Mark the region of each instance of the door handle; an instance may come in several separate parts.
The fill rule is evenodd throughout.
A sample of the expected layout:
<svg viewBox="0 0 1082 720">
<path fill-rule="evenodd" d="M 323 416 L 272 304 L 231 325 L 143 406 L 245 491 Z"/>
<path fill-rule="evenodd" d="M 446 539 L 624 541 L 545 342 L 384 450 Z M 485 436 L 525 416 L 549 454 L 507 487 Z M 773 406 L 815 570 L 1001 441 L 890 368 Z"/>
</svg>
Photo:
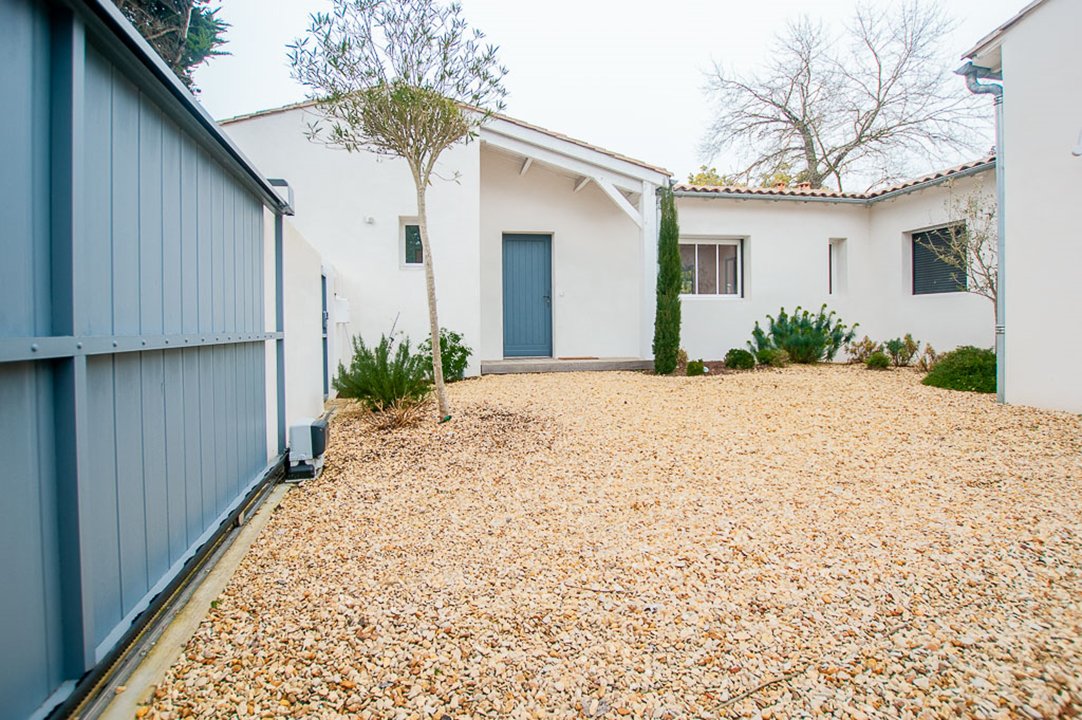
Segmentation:
<svg viewBox="0 0 1082 720">
<path fill-rule="evenodd" d="M 547 304 L 551 304 L 551 296 L 549 295 L 543 295 L 543 297 L 545 300 Z"/>
</svg>

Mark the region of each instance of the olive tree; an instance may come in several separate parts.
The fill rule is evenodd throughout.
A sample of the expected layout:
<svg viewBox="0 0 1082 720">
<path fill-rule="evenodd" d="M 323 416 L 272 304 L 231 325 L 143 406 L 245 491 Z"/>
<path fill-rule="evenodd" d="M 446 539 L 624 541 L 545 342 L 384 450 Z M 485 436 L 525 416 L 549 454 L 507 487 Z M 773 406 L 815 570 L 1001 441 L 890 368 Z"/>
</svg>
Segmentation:
<svg viewBox="0 0 1082 720">
<path fill-rule="evenodd" d="M 318 118 L 308 126 L 309 139 L 352 152 L 365 151 L 405 160 L 414 183 L 425 276 L 431 338 L 439 338 L 436 288 L 425 195 L 436 174 L 436 165 L 442 153 L 456 144 L 474 140 L 481 125 L 503 107 L 505 68 L 497 63 L 497 47 L 483 42 L 483 33 L 469 28 L 457 3 L 443 5 L 435 0 L 334 0 L 331 12 L 311 14 L 307 34 L 289 46 L 292 76 L 308 88 Z M 446 395 L 438 340 L 432 342 L 433 374 L 440 418 L 449 419 L 450 411 Z"/>
</svg>

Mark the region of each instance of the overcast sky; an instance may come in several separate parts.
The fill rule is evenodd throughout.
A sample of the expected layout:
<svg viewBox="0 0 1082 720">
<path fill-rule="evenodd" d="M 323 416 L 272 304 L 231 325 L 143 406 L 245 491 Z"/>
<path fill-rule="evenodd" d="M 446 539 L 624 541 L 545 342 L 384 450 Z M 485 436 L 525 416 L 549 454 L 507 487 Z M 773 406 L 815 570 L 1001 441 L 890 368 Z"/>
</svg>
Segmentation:
<svg viewBox="0 0 1082 720">
<path fill-rule="evenodd" d="M 683 180 L 704 161 L 697 150 L 711 113 L 703 92 L 704 74 L 716 60 L 740 71 L 750 70 L 768 57 L 770 40 L 787 19 L 805 13 L 840 28 L 851 16 L 855 0 L 677 0 L 662 2 L 639 0 L 547 0 L 536 4 L 514 0 L 461 0 L 467 20 L 500 46 L 500 61 L 509 68 L 507 114 L 664 167 Z M 195 73 L 202 101 L 214 117 L 223 118 L 303 100 L 305 90 L 291 80 L 284 45 L 305 32 L 308 13 L 328 7 L 328 0 L 223 0 L 220 16 L 233 25 L 228 32 L 230 55 L 216 59 Z M 945 61 L 953 68 L 960 64 L 959 56 L 987 33 L 1021 9 L 1027 0 L 940 0 L 958 20 L 958 27 L 948 39 Z M 718 156 L 709 163 L 724 171 L 735 169 L 735 158 Z M 937 165 L 948 166 L 967 158 L 945 157 Z M 913 167 L 921 172 L 938 168 Z"/>
</svg>

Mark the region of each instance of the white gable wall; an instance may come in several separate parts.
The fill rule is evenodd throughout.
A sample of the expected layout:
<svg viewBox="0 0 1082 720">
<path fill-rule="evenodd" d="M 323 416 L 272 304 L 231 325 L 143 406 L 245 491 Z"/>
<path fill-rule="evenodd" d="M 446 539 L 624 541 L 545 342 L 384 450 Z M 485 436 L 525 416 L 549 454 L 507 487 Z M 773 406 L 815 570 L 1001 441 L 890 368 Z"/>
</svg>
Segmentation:
<svg viewBox="0 0 1082 720">
<path fill-rule="evenodd" d="M 576 178 L 553 170 L 540 163 L 533 163 L 527 172 L 521 175 L 522 159 L 484 147 L 481 153 L 481 317 L 483 341 L 479 353 L 483 360 L 503 359 L 502 238 L 504 233 L 552 234 L 552 269 L 553 355 L 557 357 L 640 357 L 640 329 L 642 246 L 639 227 L 592 183 L 575 193 Z"/>
</svg>

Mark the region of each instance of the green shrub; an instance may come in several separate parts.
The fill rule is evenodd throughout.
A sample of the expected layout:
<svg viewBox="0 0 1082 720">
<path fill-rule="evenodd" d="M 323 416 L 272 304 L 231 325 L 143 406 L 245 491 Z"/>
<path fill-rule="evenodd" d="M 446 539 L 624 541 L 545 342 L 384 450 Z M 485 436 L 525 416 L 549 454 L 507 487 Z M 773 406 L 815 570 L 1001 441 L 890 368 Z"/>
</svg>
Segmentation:
<svg viewBox="0 0 1082 720">
<path fill-rule="evenodd" d="M 657 276 L 655 324 L 653 346 L 655 372 L 666 375 L 673 373 L 679 364 L 678 353 L 680 343 L 681 313 L 680 292 L 682 285 L 682 266 L 679 251 L 679 234 L 678 215 L 672 188 L 664 187 L 661 192 L 658 243 L 658 272 Z"/>
<path fill-rule="evenodd" d="M 445 382 L 453 382 L 463 379 L 469 359 L 472 355 L 472 349 L 463 343 L 462 334 L 441 327 L 440 335 L 441 365 Z M 428 376 L 432 380 L 432 356 L 431 339 L 427 338 L 418 348 L 418 352 L 427 360 Z"/>
<path fill-rule="evenodd" d="M 913 339 L 912 335 L 907 333 L 903 338 L 898 338 L 890 340 L 885 344 L 886 351 L 893 363 L 897 367 L 903 367 L 908 366 L 916 355 L 920 347 L 920 342 Z"/>
<path fill-rule="evenodd" d="M 392 357 L 393 341 L 384 335 L 375 347 L 369 349 L 359 335 L 353 338 L 354 354 L 348 369 L 340 364 L 338 374 L 333 383 L 340 396 L 359 400 L 369 409 L 379 411 L 391 407 L 422 403 L 428 396 L 431 389 L 431 360 L 426 361 L 424 355 L 411 353 L 408 338 L 401 339 Z"/>
<path fill-rule="evenodd" d="M 726 354 L 724 358 L 724 363 L 727 368 L 744 370 L 753 369 L 756 365 L 755 357 L 749 351 L 738 348 L 732 348 Z"/>
<path fill-rule="evenodd" d="M 864 336 L 861 340 L 851 342 L 846 345 L 845 349 L 849 362 L 864 364 L 872 354 L 883 350 L 882 344 L 872 340 L 869 336 Z"/>
<path fill-rule="evenodd" d="M 875 351 L 869 355 L 865 361 L 867 368 L 870 369 L 883 370 L 889 368 L 892 362 L 890 356 L 881 351 Z"/>
<path fill-rule="evenodd" d="M 760 365 L 764 365 L 776 368 L 782 368 L 787 366 L 790 362 L 790 358 L 786 350 L 775 348 L 764 348 L 756 354 L 756 359 Z"/>
<path fill-rule="evenodd" d="M 783 307 L 777 317 L 767 316 L 768 328 L 764 331 L 757 321 L 748 346 L 756 355 L 766 348 L 777 348 L 785 350 L 793 363 L 813 363 L 825 360 L 832 360 L 844 344 L 852 341 L 857 325 L 849 327 L 842 323 L 833 311 L 828 312 L 825 303 L 818 312 L 814 314 L 798 306 L 790 316 Z"/>
<path fill-rule="evenodd" d="M 996 358 L 993 350 L 964 346 L 941 356 L 923 380 L 923 384 L 935 387 L 956 390 L 989 393 L 996 392 Z"/>
<path fill-rule="evenodd" d="M 686 375 L 690 377 L 695 376 L 701 376 L 705 374 L 706 370 L 704 362 L 701 359 L 687 362 Z"/>
</svg>

